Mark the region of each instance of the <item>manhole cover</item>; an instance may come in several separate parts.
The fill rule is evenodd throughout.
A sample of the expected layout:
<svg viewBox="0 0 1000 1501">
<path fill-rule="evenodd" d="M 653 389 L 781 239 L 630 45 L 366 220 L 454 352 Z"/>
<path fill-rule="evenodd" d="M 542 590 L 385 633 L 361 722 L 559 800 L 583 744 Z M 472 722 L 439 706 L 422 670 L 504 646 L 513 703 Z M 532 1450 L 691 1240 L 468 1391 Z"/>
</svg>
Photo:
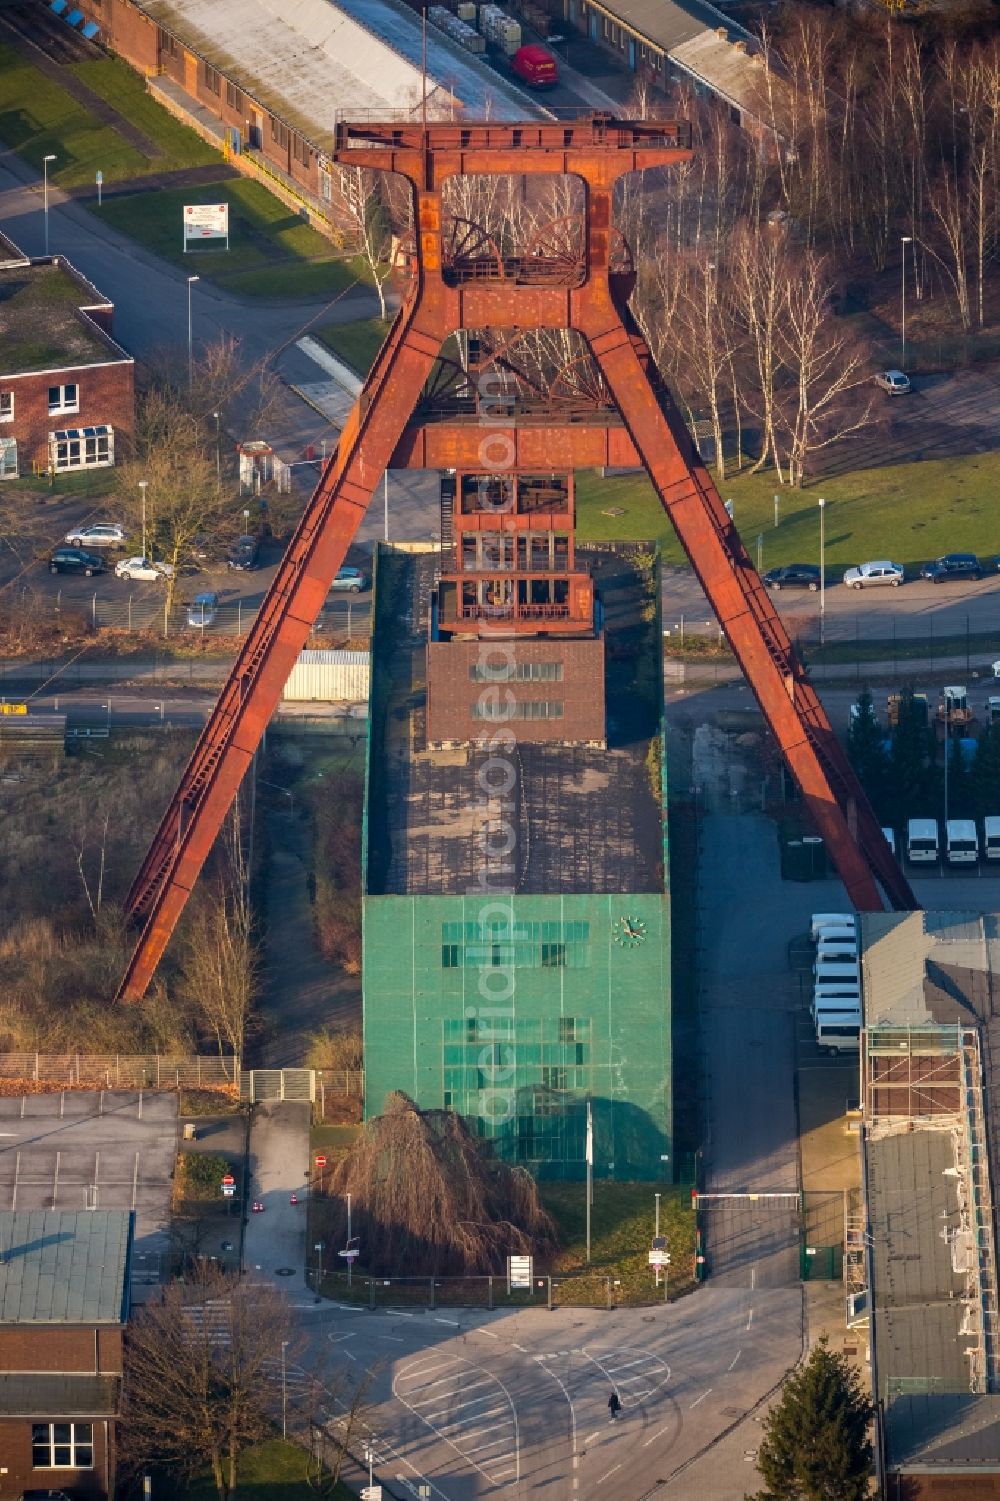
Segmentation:
<svg viewBox="0 0 1000 1501">
<path fill-rule="evenodd" d="M 296 1269 L 289 1267 L 282 1267 L 275 1269 L 275 1275 L 283 1277 L 294 1276 L 296 1273 Z"/>
</svg>

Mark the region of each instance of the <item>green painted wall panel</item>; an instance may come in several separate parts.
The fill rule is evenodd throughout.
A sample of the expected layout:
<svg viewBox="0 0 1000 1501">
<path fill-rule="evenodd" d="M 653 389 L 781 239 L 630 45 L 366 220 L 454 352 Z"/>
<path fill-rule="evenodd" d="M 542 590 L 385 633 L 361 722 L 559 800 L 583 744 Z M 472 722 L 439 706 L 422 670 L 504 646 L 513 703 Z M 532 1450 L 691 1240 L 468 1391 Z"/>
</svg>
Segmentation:
<svg viewBox="0 0 1000 1501">
<path fill-rule="evenodd" d="M 670 1173 L 670 1136 L 670 969 L 668 899 L 663 895 L 585 896 L 366 897 L 364 903 L 364 960 L 366 1110 L 377 1115 L 389 1091 L 403 1089 L 425 1108 L 452 1106 L 509 1161 L 521 1161 L 540 1176 L 575 1177 L 583 1174 L 585 1100 L 592 1098 L 595 1124 L 595 1175 L 623 1178 Z"/>
</svg>

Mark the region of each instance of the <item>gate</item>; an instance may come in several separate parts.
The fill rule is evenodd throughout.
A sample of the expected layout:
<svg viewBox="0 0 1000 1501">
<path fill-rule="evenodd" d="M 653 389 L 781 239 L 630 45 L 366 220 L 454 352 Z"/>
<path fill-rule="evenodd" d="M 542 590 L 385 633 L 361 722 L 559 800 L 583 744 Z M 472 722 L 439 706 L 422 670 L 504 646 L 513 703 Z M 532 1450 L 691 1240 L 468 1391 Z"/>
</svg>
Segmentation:
<svg viewBox="0 0 1000 1501">
<path fill-rule="evenodd" d="M 242 1070 L 240 1082 L 240 1099 L 251 1103 L 279 1100 L 303 1101 L 313 1103 L 316 1097 L 316 1075 L 313 1070 L 305 1068 L 287 1068 L 279 1069 Z"/>
<path fill-rule="evenodd" d="M 798 1192 L 766 1190 L 746 1190 L 734 1192 L 706 1193 L 692 1192 L 692 1204 L 696 1212 L 699 1235 L 703 1250 L 705 1275 L 718 1284 L 745 1287 L 769 1287 L 790 1286 L 800 1279 L 800 1247 L 802 1243 L 802 1195 Z"/>
</svg>

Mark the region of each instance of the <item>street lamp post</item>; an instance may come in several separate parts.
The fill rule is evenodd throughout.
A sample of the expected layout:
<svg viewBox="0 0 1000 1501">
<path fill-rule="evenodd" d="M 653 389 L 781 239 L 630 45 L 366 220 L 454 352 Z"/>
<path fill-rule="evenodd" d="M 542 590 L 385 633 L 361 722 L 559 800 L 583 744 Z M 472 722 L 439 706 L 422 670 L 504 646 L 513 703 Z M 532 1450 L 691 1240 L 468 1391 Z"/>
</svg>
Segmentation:
<svg viewBox="0 0 1000 1501">
<path fill-rule="evenodd" d="M 220 413 L 217 411 L 212 414 L 216 425 L 216 463 L 217 493 L 221 490 L 221 440 Z"/>
<path fill-rule="evenodd" d="M 193 340 L 192 317 L 192 285 L 200 280 L 199 275 L 191 275 L 187 277 L 188 299 L 188 366 L 189 390 L 193 382 Z"/>
<path fill-rule="evenodd" d="M 43 156 L 43 207 L 44 229 L 44 254 L 47 258 L 49 254 L 49 218 L 48 195 L 48 164 L 58 159 L 54 153 Z"/>
<path fill-rule="evenodd" d="M 148 481 L 143 480 L 138 482 L 141 493 L 141 519 L 142 541 L 142 555 L 144 559 L 147 557 L 147 537 L 146 514 L 146 498 Z"/>
<path fill-rule="evenodd" d="M 906 246 L 912 242 L 912 236 L 901 236 L 902 252 L 901 297 L 901 359 L 900 368 L 905 374 L 906 354 L 906 302 L 905 298 L 906 272 Z"/>
<path fill-rule="evenodd" d="M 287 1439 L 287 1393 L 286 1370 L 286 1352 L 289 1341 L 281 1341 L 281 1368 L 282 1390 L 282 1433 L 283 1439 Z"/>
<path fill-rule="evenodd" d="M 820 644 L 825 644 L 825 510 L 826 502 L 824 498 L 818 498 L 820 525 Z"/>
<path fill-rule="evenodd" d="M 347 1222 L 347 1250 L 351 1251 L 352 1233 L 351 1210 L 351 1193 L 346 1194 Z M 347 1277 L 348 1287 L 352 1286 L 352 1259 L 350 1255 L 347 1258 Z"/>
<path fill-rule="evenodd" d="M 314 1249 L 317 1254 L 317 1283 L 316 1292 L 321 1291 L 322 1275 L 322 1262 L 323 1242 L 318 1242 L 314 1244 Z"/>
</svg>

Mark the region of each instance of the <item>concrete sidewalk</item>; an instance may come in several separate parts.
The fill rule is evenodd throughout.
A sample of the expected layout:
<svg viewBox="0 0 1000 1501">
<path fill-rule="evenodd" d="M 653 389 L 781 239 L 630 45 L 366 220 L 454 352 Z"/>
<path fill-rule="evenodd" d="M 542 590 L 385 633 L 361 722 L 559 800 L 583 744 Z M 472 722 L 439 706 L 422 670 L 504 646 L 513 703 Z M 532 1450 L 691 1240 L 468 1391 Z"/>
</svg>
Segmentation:
<svg viewBox="0 0 1000 1501">
<path fill-rule="evenodd" d="M 307 1190 L 309 1167 L 310 1106 L 307 1102 L 273 1101 L 255 1106 L 251 1123 L 248 1186 L 248 1210 L 255 1200 L 265 1205 L 262 1213 L 249 1212 L 244 1247 L 244 1268 L 250 1276 L 291 1294 L 305 1293 Z M 297 1206 L 290 1203 L 291 1194 L 297 1194 Z"/>
</svg>

